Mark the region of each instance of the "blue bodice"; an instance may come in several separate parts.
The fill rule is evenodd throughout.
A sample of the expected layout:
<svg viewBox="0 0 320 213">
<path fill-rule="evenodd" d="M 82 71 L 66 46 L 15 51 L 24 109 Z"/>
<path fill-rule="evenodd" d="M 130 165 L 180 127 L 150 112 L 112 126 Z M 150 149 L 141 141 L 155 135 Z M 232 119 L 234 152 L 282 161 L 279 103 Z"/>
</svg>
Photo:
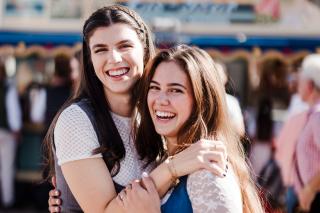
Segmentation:
<svg viewBox="0 0 320 213">
<path fill-rule="evenodd" d="M 184 176 L 180 178 L 180 182 L 179 183 L 174 189 L 168 200 L 161 206 L 161 212 L 164 213 L 191 213 L 193 212 L 191 202 L 189 198 L 189 196 L 187 192 L 187 180 L 188 176 Z"/>
</svg>

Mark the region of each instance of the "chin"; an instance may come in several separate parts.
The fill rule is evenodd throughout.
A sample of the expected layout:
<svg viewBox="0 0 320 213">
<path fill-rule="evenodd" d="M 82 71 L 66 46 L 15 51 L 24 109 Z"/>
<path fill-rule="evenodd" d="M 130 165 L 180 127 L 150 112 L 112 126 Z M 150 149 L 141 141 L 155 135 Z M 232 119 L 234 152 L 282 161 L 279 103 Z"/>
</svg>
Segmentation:
<svg viewBox="0 0 320 213">
<path fill-rule="evenodd" d="M 158 134 L 162 136 L 167 137 L 169 135 L 168 131 L 166 131 L 162 129 L 158 129 L 156 128 L 157 135 Z"/>
</svg>

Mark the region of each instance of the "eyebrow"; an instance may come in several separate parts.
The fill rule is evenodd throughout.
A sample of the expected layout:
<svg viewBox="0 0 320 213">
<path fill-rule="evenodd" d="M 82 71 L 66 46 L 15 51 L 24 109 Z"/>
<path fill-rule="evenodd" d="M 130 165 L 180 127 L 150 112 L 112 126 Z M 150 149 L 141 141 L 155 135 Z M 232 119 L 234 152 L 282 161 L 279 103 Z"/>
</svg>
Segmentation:
<svg viewBox="0 0 320 213">
<path fill-rule="evenodd" d="M 186 91 L 187 89 L 184 85 L 177 83 L 169 83 L 168 86 L 176 86 L 184 88 Z M 150 84 L 153 83 L 157 85 L 161 85 L 159 83 L 153 80 L 150 82 Z"/>
<path fill-rule="evenodd" d="M 107 45 L 103 44 L 96 44 L 92 46 L 91 49 L 99 48 L 103 47 L 107 47 Z"/>
<path fill-rule="evenodd" d="M 108 46 L 108 45 L 101 43 L 97 43 L 99 44 L 95 44 L 90 48 L 92 49 L 104 47 L 104 48 Z M 122 40 L 117 43 L 116 45 L 119 45 L 127 43 L 134 43 L 130 40 L 126 39 L 127 40 Z"/>
</svg>

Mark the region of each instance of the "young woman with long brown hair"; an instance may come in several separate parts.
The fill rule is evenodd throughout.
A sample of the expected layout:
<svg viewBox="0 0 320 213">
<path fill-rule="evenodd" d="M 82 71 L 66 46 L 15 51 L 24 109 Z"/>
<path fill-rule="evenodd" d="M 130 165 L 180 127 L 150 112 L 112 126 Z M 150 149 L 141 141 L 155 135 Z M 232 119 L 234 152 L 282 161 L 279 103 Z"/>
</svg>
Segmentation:
<svg viewBox="0 0 320 213">
<path fill-rule="evenodd" d="M 229 170 L 225 178 L 216 177 L 205 170 L 196 171 L 186 176 L 181 177 L 179 184 L 162 200 L 161 213 L 173 212 L 178 213 L 199 212 L 203 213 L 208 212 L 259 213 L 263 211 L 255 186 L 251 179 L 240 140 L 227 115 L 227 109 L 225 101 L 225 90 L 217 70 L 213 61 L 205 51 L 198 48 L 182 45 L 175 48 L 159 52 L 148 65 L 142 77 L 140 95 L 138 102 L 138 114 L 141 120 L 136 129 L 137 150 L 140 156 L 150 162 L 154 162 L 163 151 L 162 143 L 166 144 L 168 155 L 174 156 L 191 146 L 194 142 L 203 138 L 210 139 L 214 138 L 225 142 L 229 157 Z M 140 205 L 140 199 L 135 195 L 139 193 L 134 184 L 121 192 L 119 202 L 128 210 Z M 171 169 L 172 175 L 178 178 L 181 174 L 172 165 Z M 147 149 L 143 147 L 162 147 L 159 149 Z"/>
</svg>

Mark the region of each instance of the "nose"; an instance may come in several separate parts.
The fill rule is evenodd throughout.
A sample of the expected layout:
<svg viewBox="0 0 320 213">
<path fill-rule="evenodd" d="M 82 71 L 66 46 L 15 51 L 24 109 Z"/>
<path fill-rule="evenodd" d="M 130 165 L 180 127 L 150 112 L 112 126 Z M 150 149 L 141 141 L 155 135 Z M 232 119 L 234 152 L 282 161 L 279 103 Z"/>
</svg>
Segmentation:
<svg viewBox="0 0 320 213">
<path fill-rule="evenodd" d="M 122 56 L 120 52 L 114 49 L 110 50 L 110 51 L 108 55 L 108 62 L 111 63 L 118 63 L 122 61 Z"/>
<path fill-rule="evenodd" d="M 158 96 L 156 98 L 156 100 L 155 100 L 158 105 L 168 105 L 170 103 L 168 95 L 167 96 L 166 92 L 159 92 Z"/>
</svg>

